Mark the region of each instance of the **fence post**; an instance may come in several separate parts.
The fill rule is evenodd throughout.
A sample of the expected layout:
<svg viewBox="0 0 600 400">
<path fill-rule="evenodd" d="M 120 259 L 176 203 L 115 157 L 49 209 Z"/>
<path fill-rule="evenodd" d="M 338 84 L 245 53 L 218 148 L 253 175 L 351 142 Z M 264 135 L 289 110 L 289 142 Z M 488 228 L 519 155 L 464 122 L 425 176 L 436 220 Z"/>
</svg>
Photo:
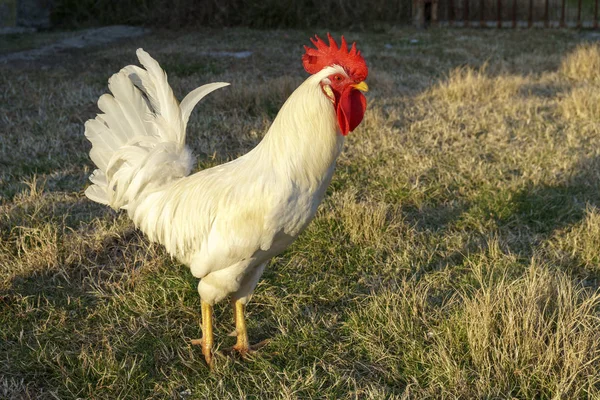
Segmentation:
<svg viewBox="0 0 600 400">
<path fill-rule="evenodd" d="M 516 28 L 517 24 L 517 0 L 513 0 L 512 13 L 512 27 L 513 29 Z"/>
<path fill-rule="evenodd" d="M 533 0 L 529 0 L 529 5 L 528 24 L 528 28 L 531 28 L 533 25 Z"/>
<path fill-rule="evenodd" d="M 412 3 L 413 10 L 412 11 L 413 25 L 417 28 L 422 30 L 425 26 L 425 14 L 424 16 L 425 9 L 424 0 L 413 0 Z"/>
<path fill-rule="evenodd" d="M 431 25 L 437 27 L 438 25 L 438 0 L 432 0 L 431 5 L 431 13 L 430 18 L 431 16 L 431 22 L 430 20 Z"/>
<path fill-rule="evenodd" d="M 566 0 L 562 0 L 561 3 L 561 10 L 560 27 L 562 28 L 566 27 L 565 18 L 566 4 Z"/>
<path fill-rule="evenodd" d="M 502 28 L 502 5 L 501 0 L 497 0 L 497 28 Z"/>
<path fill-rule="evenodd" d="M 0 28 L 9 27 L 17 27 L 17 10 L 18 6 L 16 0 L 3 0 L 5 1 L 0 0 Z"/>
<path fill-rule="evenodd" d="M 544 20 L 544 27 L 547 28 L 549 27 L 549 0 L 545 0 Z"/>
<path fill-rule="evenodd" d="M 480 0 L 480 27 L 485 27 L 486 25 L 484 17 L 484 8 L 485 0 Z"/>
<path fill-rule="evenodd" d="M 469 0 L 465 0 L 464 3 L 464 13 L 463 17 L 464 21 L 464 27 L 468 27 L 470 26 L 469 15 Z"/>
<path fill-rule="evenodd" d="M 599 0 L 595 0 L 594 17 L 594 21 L 593 25 L 594 29 L 598 29 L 598 10 Z"/>
<path fill-rule="evenodd" d="M 577 28 L 581 28 L 582 27 L 581 14 L 582 4 L 582 0 L 578 0 L 578 4 L 577 21 Z"/>
<path fill-rule="evenodd" d="M 453 26 L 454 18 L 454 5 L 453 0 L 449 0 L 448 5 L 448 12 L 449 26 Z"/>
</svg>

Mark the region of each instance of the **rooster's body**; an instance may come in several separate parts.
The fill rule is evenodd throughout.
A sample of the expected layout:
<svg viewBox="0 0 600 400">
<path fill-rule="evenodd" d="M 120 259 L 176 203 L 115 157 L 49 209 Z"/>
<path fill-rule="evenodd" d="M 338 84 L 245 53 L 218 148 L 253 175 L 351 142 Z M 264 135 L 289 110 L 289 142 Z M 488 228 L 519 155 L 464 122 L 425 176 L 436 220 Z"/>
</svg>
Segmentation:
<svg viewBox="0 0 600 400">
<path fill-rule="evenodd" d="M 210 363 L 212 340 L 212 305 L 230 295 L 236 304 L 237 350 L 245 353 L 249 350 L 243 317 L 244 306 L 252 293 L 269 259 L 285 250 L 303 230 L 314 216 L 333 174 L 336 159 L 343 147 L 344 136 L 357 122 L 346 116 L 346 127 L 340 127 L 340 111 L 334 112 L 335 99 L 331 90 L 322 88 L 328 77 L 348 74 L 341 65 L 326 65 L 306 80 L 286 101 L 263 140 L 250 152 L 230 162 L 189 175 L 194 159 L 185 144 L 185 125 L 194 106 L 205 95 L 228 84 L 214 83 L 198 88 L 178 104 L 167 82 L 166 76 L 156 61 L 140 49 L 137 56 L 145 69 L 128 65 L 108 81 L 113 96 L 103 94 L 98 103 L 103 113 L 86 123 L 86 134 L 93 146 L 90 155 L 98 168 L 90 178 L 94 184 L 85 191 L 89 198 L 117 209 L 126 209 L 136 226 L 152 240 L 165 246 L 169 253 L 190 267 L 192 274 L 200 280 L 198 288 L 203 304 L 203 352 Z M 356 107 L 355 96 L 349 100 Z M 353 85 L 365 90 L 365 86 Z"/>
</svg>

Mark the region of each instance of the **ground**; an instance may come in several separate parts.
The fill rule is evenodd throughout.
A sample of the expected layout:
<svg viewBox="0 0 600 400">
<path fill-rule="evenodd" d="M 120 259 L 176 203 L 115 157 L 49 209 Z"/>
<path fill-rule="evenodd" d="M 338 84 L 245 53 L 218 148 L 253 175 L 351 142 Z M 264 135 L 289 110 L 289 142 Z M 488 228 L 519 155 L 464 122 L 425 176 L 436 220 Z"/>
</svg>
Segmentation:
<svg viewBox="0 0 600 400">
<path fill-rule="evenodd" d="M 332 184 L 314 222 L 290 249 L 271 262 L 248 308 L 248 329 L 254 341 L 271 338 L 271 342 L 247 362 L 218 353 L 212 373 L 204 363 L 201 349 L 189 343 L 200 335 L 200 301 L 192 274 L 135 230 L 127 216 L 87 200 L 83 194 L 92 166 L 82 124 L 97 113 L 96 100 L 106 89 L 107 77 L 135 60 L 135 49 L 142 46 L 162 64 L 179 99 L 201 83 L 228 81 L 233 85 L 212 94 L 194 112 L 188 128 L 188 141 L 198 158 L 198 168 L 216 165 L 246 152 L 258 142 L 286 98 L 306 76 L 299 59 L 313 31 L 261 31 L 230 29 L 171 32 L 161 31 L 103 47 L 65 51 L 39 60 L 0 64 L 0 398 L 222 399 L 253 398 L 450 398 L 588 399 L 600 396 L 600 70 L 600 46 L 584 33 L 570 30 L 390 30 L 384 33 L 344 32 L 349 40 L 357 40 L 370 68 L 368 110 L 361 126 L 349 135 Z M 232 345 L 233 316 L 228 303 L 216 306 L 216 339 L 219 350 Z M 241 60 L 217 52 L 254 52 Z"/>
</svg>

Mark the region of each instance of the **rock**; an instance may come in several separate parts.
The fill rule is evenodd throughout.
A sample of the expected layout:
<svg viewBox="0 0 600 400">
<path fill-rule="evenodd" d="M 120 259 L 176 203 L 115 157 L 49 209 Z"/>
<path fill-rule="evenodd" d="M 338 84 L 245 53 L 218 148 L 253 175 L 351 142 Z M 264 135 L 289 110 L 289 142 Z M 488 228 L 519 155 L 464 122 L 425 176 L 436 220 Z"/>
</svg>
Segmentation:
<svg viewBox="0 0 600 400">
<path fill-rule="evenodd" d="M 0 62 L 5 62 L 17 60 L 33 60 L 42 57 L 52 55 L 64 50 L 81 48 L 109 43 L 118 39 L 129 38 L 139 36 L 149 32 L 148 29 L 137 27 L 118 25 L 99 28 L 88 29 L 74 34 L 74 36 L 68 38 L 40 48 L 8 54 L 0 57 Z"/>
<path fill-rule="evenodd" d="M 221 51 L 219 52 L 215 52 L 201 53 L 214 57 L 231 57 L 241 59 L 250 57 L 253 53 L 251 51 L 229 52 L 225 51 Z"/>
<path fill-rule="evenodd" d="M 37 29 L 32 27 L 3 27 L 5 28 L 0 28 L 0 35 L 10 35 L 17 34 L 34 33 L 38 30 Z"/>
</svg>

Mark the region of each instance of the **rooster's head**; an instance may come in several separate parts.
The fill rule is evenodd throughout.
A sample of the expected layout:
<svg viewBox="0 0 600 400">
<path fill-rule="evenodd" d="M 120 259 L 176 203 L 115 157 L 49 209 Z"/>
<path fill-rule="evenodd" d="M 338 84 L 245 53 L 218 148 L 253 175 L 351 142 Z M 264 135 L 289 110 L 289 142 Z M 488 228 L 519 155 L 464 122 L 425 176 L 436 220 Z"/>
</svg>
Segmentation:
<svg viewBox="0 0 600 400">
<path fill-rule="evenodd" d="M 362 121 L 366 108 L 366 100 L 362 92 L 368 92 L 368 85 L 364 82 L 368 74 L 368 69 L 364 59 L 356 48 L 356 43 L 353 43 L 350 50 L 342 35 L 340 47 L 328 32 L 329 46 L 316 35 L 310 40 L 316 48 L 305 47 L 306 51 L 302 59 L 305 70 L 311 74 L 315 74 L 329 67 L 333 67 L 328 69 L 331 73 L 320 81 L 321 88 L 326 97 L 333 103 L 341 133 L 345 135 L 354 130 Z"/>
</svg>

